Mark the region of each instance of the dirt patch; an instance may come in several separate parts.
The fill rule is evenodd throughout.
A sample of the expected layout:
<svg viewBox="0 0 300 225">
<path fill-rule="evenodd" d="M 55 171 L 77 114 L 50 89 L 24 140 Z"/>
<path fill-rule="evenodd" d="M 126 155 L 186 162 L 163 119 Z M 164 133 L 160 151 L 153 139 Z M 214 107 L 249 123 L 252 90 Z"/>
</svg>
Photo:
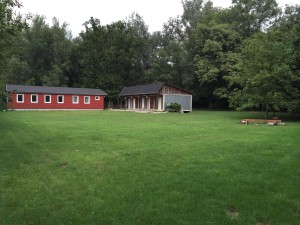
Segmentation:
<svg viewBox="0 0 300 225">
<path fill-rule="evenodd" d="M 235 220 L 239 218 L 239 214 L 238 210 L 234 207 L 231 207 L 227 209 L 226 212 L 227 216 L 233 220 Z"/>
<path fill-rule="evenodd" d="M 63 168 L 67 166 L 69 164 L 67 162 L 64 162 L 60 163 L 57 165 L 59 168 Z"/>
<path fill-rule="evenodd" d="M 258 218 L 256 221 L 256 225 L 272 225 L 272 223 L 271 222 L 267 222 L 262 219 L 263 218 Z"/>
</svg>

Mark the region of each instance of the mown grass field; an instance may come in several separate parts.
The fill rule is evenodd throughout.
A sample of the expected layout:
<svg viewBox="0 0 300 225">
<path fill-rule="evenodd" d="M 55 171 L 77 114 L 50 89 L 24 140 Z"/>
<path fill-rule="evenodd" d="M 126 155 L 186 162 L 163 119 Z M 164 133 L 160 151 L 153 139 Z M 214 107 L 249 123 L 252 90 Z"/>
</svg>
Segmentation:
<svg viewBox="0 0 300 225">
<path fill-rule="evenodd" d="M 144 114 L 106 111 L 40 112 L 0 112 L 0 225 L 53 225 L 66 224 L 91 225 L 95 224 L 112 225 L 157 225 L 235 224 L 246 225 L 300 225 L 300 122 L 288 122 L 286 126 L 250 125 L 239 125 L 239 120 L 245 117 L 263 118 L 263 114 L 255 113 L 221 112 L 198 111 L 188 114 Z"/>
</svg>

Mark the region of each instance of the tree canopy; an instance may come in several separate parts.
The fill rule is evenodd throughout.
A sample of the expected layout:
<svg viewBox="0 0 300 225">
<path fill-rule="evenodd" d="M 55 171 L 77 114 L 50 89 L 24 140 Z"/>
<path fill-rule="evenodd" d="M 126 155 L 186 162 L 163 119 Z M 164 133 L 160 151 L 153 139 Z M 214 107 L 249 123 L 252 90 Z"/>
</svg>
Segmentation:
<svg viewBox="0 0 300 225">
<path fill-rule="evenodd" d="M 84 24 L 86 29 L 73 39 L 66 22 L 62 23 L 54 17 L 50 26 L 42 15 L 33 16 L 28 27 L 25 20 L 16 14 L 16 9 L 22 5 L 18 0 L 2 0 L 0 4 L 0 65 L 1 87 L 4 83 L 99 88 L 107 92 L 110 106 L 117 102 L 119 92 L 125 86 L 156 82 L 168 82 L 182 88 L 188 89 L 194 93 L 194 105 L 209 108 L 229 106 L 242 110 L 250 108 L 271 111 L 287 110 L 294 111 L 299 108 L 300 34 L 300 9 L 297 5 L 280 8 L 275 0 L 232 0 L 232 5 L 228 8 L 215 7 L 212 1 L 194 0 L 182 0 L 183 14 L 164 22 L 163 30 L 150 33 L 141 15 L 132 12 L 126 19 L 103 25 L 99 19 L 91 17 Z"/>
<path fill-rule="evenodd" d="M 9 61 L 11 57 L 14 57 L 13 54 L 16 47 L 13 42 L 14 37 L 18 35 L 23 29 L 27 27 L 26 18 L 30 17 L 23 18 L 17 14 L 15 9 L 22 7 L 21 3 L 17 0 L 1 0 L 0 3 L 0 84 L 1 88 L 0 93 L 0 110 L 5 108 L 7 99 L 6 93 L 2 90 L 7 81 L 8 72 L 11 68 L 9 66 Z"/>
<path fill-rule="evenodd" d="M 293 70 L 293 66 L 295 59 L 291 38 L 282 36 L 279 31 L 271 30 L 267 33 L 258 33 L 246 42 L 242 52 L 242 67 L 240 72 L 235 76 L 229 78 L 233 84 L 237 84 L 241 88 L 236 88 L 230 97 L 231 103 L 239 109 L 256 108 L 262 107 L 266 112 L 271 111 L 278 111 L 286 109 L 290 111 L 294 110 L 299 100 L 299 90 L 295 85 L 299 78 Z"/>
</svg>

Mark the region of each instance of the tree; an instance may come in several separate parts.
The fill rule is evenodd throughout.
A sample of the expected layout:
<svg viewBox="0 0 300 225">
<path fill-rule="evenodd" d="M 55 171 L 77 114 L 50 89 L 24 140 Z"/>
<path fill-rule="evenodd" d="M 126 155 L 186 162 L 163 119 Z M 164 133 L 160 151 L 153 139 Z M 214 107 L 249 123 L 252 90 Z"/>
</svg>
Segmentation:
<svg viewBox="0 0 300 225">
<path fill-rule="evenodd" d="M 19 56 L 12 56 L 8 62 L 6 74 L 6 79 L 7 83 L 12 84 L 32 84 L 30 78 L 30 76 L 32 72 L 30 67 L 26 61 L 22 61 L 17 57 Z"/>
<path fill-rule="evenodd" d="M 149 67 L 145 74 L 145 82 L 149 83 L 154 82 L 166 82 L 171 83 L 179 87 L 183 87 L 183 78 L 186 56 L 186 52 L 184 48 L 184 42 L 185 42 L 182 28 L 180 24 L 179 17 L 174 19 L 170 19 L 168 23 L 164 24 L 164 28 L 162 32 L 156 32 L 152 34 L 150 41 L 152 51 L 149 60 Z"/>
<path fill-rule="evenodd" d="M 101 25 L 99 20 L 92 18 L 85 24 L 86 28 L 86 31 L 81 33 L 82 42 L 80 46 L 80 50 L 82 53 L 81 65 L 82 71 L 81 81 L 83 86 L 88 87 L 104 89 L 108 94 L 110 100 L 118 100 L 118 95 L 123 86 L 135 85 L 142 82 L 147 61 L 147 29 L 140 17 L 132 17 L 128 22 L 120 21 L 104 26 Z"/>
<path fill-rule="evenodd" d="M 208 1 L 200 0 L 183 0 L 182 3 L 183 8 L 182 23 L 185 28 L 186 33 L 189 35 L 196 28 L 198 23 L 202 23 L 206 24 L 215 19 L 216 13 L 218 13 L 220 9 L 213 7 L 213 2 L 209 0 Z"/>
<path fill-rule="evenodd" d="M 277 19 L 281 11 L 276 1 L 277 0 L 232 0 L 232 6 L 228 12 L 227 10 L 225 21 L 233 24 L 240 33 L 245 38 L 249 37 L 257 32 L 265 30 Z"/>
<path fill-rule="evenodd" d="M 256 34 L 246 42 L 242 52 L 242 59 L 241 72 L 235 76 L 229 78 L 231 85 L 237 85 L 235 89 L 230 96 L 229 100 L 232 106 L 239 110 L 243 110 L 249 108 L 261 108 L 265 110 L 267 116 L 269 111 L 292 110 L 297 105 L 299 97 L 299 90 L 295 87 L 295 83 L 299 80 L 299 76 L 293 72 L 292 67 L 294 60 L 293 47 L 292 45 L 293 37 L 285 35 L 277 31 L 271 29 L 266 33 L 260 33 Z"/>
<path fill-rule="evenodd" d="M 0 2 L 0 28 L 1 26 L 0 35 L 0 65 L 1 65 L 0 74 L 3 75 L 3 70 L 1 70 L 1 69 L 5 67 L 5 62 L 10 56 L 12 52 L 13 47 L 11 42 L 12 38 L 13 37 L 27 26 L 26 21 L 22 19 L 22 17 L 17 15 L 15 11 L 15 8 L 19 8 L 23 5 L 17 0 L 4 0 Z"/>
<path fill-rule="evenodd" d="M 234 76 L 237 71 L 237 65 L 239 62 L 239 57 L 241 38 L 238 33 L 231 28 L 229 24 L 216 24 L 212 22 L 208 25 L 199 23 L 196 29 L 193 33 L 188 44 L 189 54 L 189 58 L 192 63 L 191 67 L 192 71 L 190 75 L 190 85 L 195 91 L 198 97 L 205 97 L 209 99 L 209 107 L 212 108 L 212 101 L 214 97 L 219 97 L 216 95 L 220 95 L 220 91 L 225 92 L 227 85 L 227 83 L 224 77 L 229 76 Z"/>
<path fill-rule="evenodd" d="M 82 58 L 83 58 L 81 49 L 80 47 L 82 43 L 82 38 L 78 37 L 72 40 L 72 44 L 73 42 L 70 52 L 70 67 L 68 79 L 68 86 L 73 87 L 80 87 L 81 85 L 80 81 L 82 73 L 82 67 L 81 62 Z"/>
<path fill-rule="evenodd" d="M 287 36 L 292 37 L 294 37 L 292 43 L 294 51 L 295 58 L 293 70 L 296 72 L 300 72 L 300 8 L 299 4 L 294 6 L 287 6 L 283 15 L 282 16 L 274 26 L 274 29 L 278 30 L 279 32 L 283 33 Z"/>
<path fill-rule="evenodd" d="M 14 47 L 12 41 L 14 36 L 28 26 L 27 25 L 26 20 L 16 14 L 15 8 L 19 8 L 23 5 L 17 0 L 1 0 L 0 3 L 0 87 L 2 88 L 7 81 L 6 76 L 7 65 L 9 61 L 13 51 Z M 4 92 L 0 94 L 0 111 L 6 104 L 6 96 Z"/>
<path fill-rule="evenodd" d="M 68 79 L 70 75 L 70 56 L 73 45 L 70 32 L 68 31 L 66 22 L 61 25 L 57 19 L 53 17 L 53 23 L 51 27 L 45 22 L 45 18 L 37 15 L 32 19 L 32 24 L 28 29 L 12 39 L 13 43 L 17 47 L 14 53 L 14 56 L 8 64 L 8 69 L 7 76 L 11 84 L 29 84 L 36 85 L 59 86 L 66 86 L 68 83 Z"/>
<path fill-rule="evenodd" d="M 149 67 L 149 59 L 151 51 L 149 44 L 150 38 L 150 34 L 148 30 L 148 26 L 145 23 L 143 19 L 140 15 L 136 13 L 132 13 L 127 21 L 125 21 L 128 28 L 130 39 L 130 53 L 129 57 L 131 58 L 133 63 L 128 74 L 128 76 L 123 79 L 125 85 L 135 85 L 143 82 L 144 73 Z"/>
</svg>

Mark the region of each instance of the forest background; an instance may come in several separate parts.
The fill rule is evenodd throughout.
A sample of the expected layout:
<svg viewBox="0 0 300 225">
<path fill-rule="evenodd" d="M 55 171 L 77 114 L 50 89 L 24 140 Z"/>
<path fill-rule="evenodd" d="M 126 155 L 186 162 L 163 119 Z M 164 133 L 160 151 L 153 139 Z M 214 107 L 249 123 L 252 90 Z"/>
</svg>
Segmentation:
<svg viewBox="0 0 300 225">
<path fill-rule="evenodd" d="M 215 109 L 232 107 L 239 110 L 256 109 L 267 111 L 283 111 L 298 112 L 300 103 L 300 5 L 279 7 L 276 0 L 232 0 L 232 5 L 228 8 L 215 7 L 211 1 L 195 0 L 182 0 L 183 14 L 164 23 L 162 31 L 150 33 L 141 15 L 133 13 L 124 20 L 102 25 L 99 19 L 92 17 L 84 23 L 85 30 L 76 37 L 72 37 L 72 33 L 66 22 L 62 23 L 54 17 L 51 25 L 47 24 L 44 15 L 29 15 L 21 17 L 15 10 L 22 7 L 21 2 L 14 0 L 0 0 L 0 85 L 3 90 L 1 102 L 5 104 L 5 84 L 12 84 L 98 88 L 108 93 L 106 107 L 114 107 L 120 104 L 118 95 L 124 86 L 128 86 L 158 82 L 166 82 L 193 92 L 194 107 Z"/>
</svg>

